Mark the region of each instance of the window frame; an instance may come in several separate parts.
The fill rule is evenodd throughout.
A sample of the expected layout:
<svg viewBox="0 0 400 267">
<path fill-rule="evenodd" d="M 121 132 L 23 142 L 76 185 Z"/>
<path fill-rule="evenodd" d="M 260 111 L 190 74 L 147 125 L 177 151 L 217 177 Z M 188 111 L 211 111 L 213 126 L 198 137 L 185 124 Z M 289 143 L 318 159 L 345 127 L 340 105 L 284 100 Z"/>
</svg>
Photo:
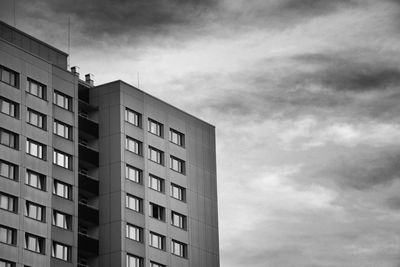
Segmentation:
<svg viewBox="0 0 400 267">
<path fill-rule="evenodd" d="M 187 258 L 187 244 L 184 243 L 176 240 L 175 239 L 171 239 L 171 253 L 176 256 L 183 258 Z M 178 254 L 177 254 L 175 250 L 175 244 L 176 244 L 182 247 L 178 250 L 182 252 Z"/>
<path fill-rule="evenodd" d="M 2 192 L 0 192 L 0 209 L 10 212 L 14 213 L 18 213 L 18 198 L 15 196 Z M 7 208 L 3 208 L 2 199 L 5 199 L 3 198 L 7 198 Z M 12 209 L 10 209 L 10 203 L 13 203 L 12 204 Z M 11 199 L 11 202 L 10 201 Z"/>
<path fill-rule="evenodd" d="M 35 188 L 42 191 L 46 191 L 47 188 L 46 183 L 46 175 L 40 173 L 29 169 L 26 169 L 25 174 L 25 184 L 33 188 Z M 32 182 L 31 184 L 32 179 L 32 175 L 36 175 L 37 176 L 36 178 L 38 182 L 36 183 L 39 184 L 41 185 L 39 186 L 35 186 Z"/>
<path fill-rule="evenodd" d="M 65 199 L 72 200 L 72 185 L 68 184 L 58 180 L 54 179 L 53 180 L 53 195 L 60 197 Z M 60 195 L 56 192 L 58 192 L 58 188 L 57 185 L 63 186 L 62 187 L 62 192 L 64 192 L 64 194 L 62 195 Z M 65 196 L 65 192 L 67 192 L 68 196 L 66 198 Z"/>
<path fill-rule="evenodd" d="M 0 97 L 0 111 L 1 113 L 14 118 L 19 119 L 19 105 L 18 103 L 8 99 L 4 97 Z M 3 111 L 4 103 L 7 103 L 9 112 L 5 112 Z M 12 113 L 14 114 L 11 114 Z"/>
<path fill-rule="evenodd" d="M 148 186 L 151 189 L 158 192 L 163 193 L 165 192 L 165 181 L 164 179 L 149 173 L 148 180 L 149 181 Z M 155 181 L 155 185 L 154 187 L 154 183 Z"/>
<path fill-rule="evenodd" d="M 134 241 L 141 243 L 143 243 L 143 228 L 135 225 L 134 224 L 126 223 L 126 238 L 127 238 Z M 133 230 L 134 235 L 131 235 L 132 231 L 130 230 Z"/>
<path fill-rule="evenodd" d="M 70 125 L 62 122 L 58 120 L 54 119 L 53 122 L 53 134 L 68 140 L 73 141 L 73 127 Z M 59 131 L 59 127 L 63 127 L 63 131 L 60 131 L 64 133 L 60 134 Z M 66 137 L 65 135 L 66 133 Z"/>
<path fill-rule="evenodd" d="M 166 237 L 162 235 L 152 231 L 150 231 L 149 234 L 149 246 L 157 249 L 165 251 L 166 244 L 165 243 Z M 157 242 L 153 242 L 156 240 L 157 240 Z"/>
<path fill-rule="evenodd" d="M 140 213 L 143 213 L 143 199 L 140 198 L 128 193 L 126 193 L 125 203 L 125 207 L 129 209 L 130 210 Z M 131 207 L 130 203 L 132 203 L 132 202 L 128 200 L 133 199 L 134 199 L 135 203 L 134 208 Z M 136 206 L 136 200 L 138 204 Z"/>
<path fill-rule="evenodd" d="M 186 202 L 186 188 L 183 187 L 173 183 L 171 183 L 170 188 L 170 196 L 175 199 L 183 202 Z M 181 198 L 179 198 L 175 197 L 174 191 L 174 187 L 175 188 L 181 191 Z"/>
<path fill-rule="evenodd" d="M 68 262 L 70 262 L 72 257 L 72 250 L 71 246 L 55 241 L 52 242 L 51 253 L 51 257 L 54 258 Z M 60 246 L 62 249 L 62 254 L 61 258 L 57 253 L 60 252 L 57 250 L 57 246 Z M 67 256 L 66 257 L 66 258 L 63 257 Z"/>
<path fill-rule="evenodd" d="M 148 146 L 148 159 L 153 162 L 158 164 L 164 166 L 165 162 L 164 156 L 164 152 L 163 151 L 156 148 L 152 146 Z M 155 154 L 160 156 L 156 156 L 156 158 L 154 159 L 152 158 L 153 153 L 157 153 Z M 159 158 L 159 162 L 158 160 Z"/>
<path fill-rule="evenodd" d="M 19 89 L 19 73 L 11 69 L 4 66 L 0 65 L 0 82 L 2 82 L 11 86 L 15 88 Z M 3 78 L 3 72 L 8 72 L 10 76 L 7 82 Z M 12 78 L 12 76 L 14 76 L 13 80 Z M 14 82 L 12 82 L 10 81 L 14 80 Z"/>
<path fill-rule="evenodd" d="M 28 124 L 45 131 L 47 130 L 47 116 L 33 109 L 29 108 L 27 108 L 27 115 L 26 117 L 27 121 L 26 121 Z M 32 115 L 38 116 L 37 117 L 37 124 L 35 124 L 32 120 Z"/>
<path fill-rule="evenodd" d="M 170 128 L 169 133 L 169 141 L 174 144 L 176 145 L 184 148 L 185 146 L 185 134 L 176 130 L 172 128 Z M 176 143 L 174 140 L 173 135 L 179 136 L 178 137 Z"/>
<path fill-rule="evenodd" d="M 66 213 L 53 209 L 52 216 L 52 225 L 59 228 L 66 230 L 71 230 L 72 228 L 72 215 Z M 59 222 L 59 217 L 57 217 L 57 215 L 64 216 L 63 220 L 62 218 L 62 223 Z"/>
<path fill-rule="evenodd" d="M 19 134 L 16 133 L 5 129 L 4 128 L 0 128 L 0 144 L 7 147 L 17 150 L 19 150 Z M 4 141 L 7 141 L 2 138 L 5 138 L 9 140 L 6 142 Z M 8 137 L 5 137 L 6 136 Z"/>
<path fill-rule="evenodd" d="M 143 258 L 129 253 L 127 253 L 126 256 L 126 267 L 142 267 L 144 266 L 143 262 L 144 262 Z M 132 266 L 131 261 L 131 260 L 132 259 L 135 261 Z"/>
<path fill-rule="evenodd" d="M 68 170 L 73 170 L 73 156 L 69 154 L 59 151 L 61 150 L 53 149 L 53 162 L 52 160 L 53 165 L 55 165 Z M 63 164 L 62 166 L 59 162 L 60 159 Z M 59 158 L 60 156 L 63 158 Z"/>
<path fill-rule="evenodd" d="M 142 156 L 143 154 L 143 142 L 140 141 L 127 135 L 126 136 L 125 145 L 125 149 L 137 155 Z M 133 145 L 133 150 L 131 150 L 131 142 L 132 142 L 134 146 Z"/>
<path fill-rule="evenodd" d="M 125 107 L 125 121 L 132 125 L 136 126 L 137 127 L 142 128 L 142 114 L 131 109 L 127 107 Z M 130 119 L 130 115 L 134 117 L 133 121 L 131 120 Z"/>
<path fill-rule="evenodd" d="M 163 132 L 164 128 L 164 125 L 161 123 L 153 119 L 149 118 L 148 119 L 148 132 L 152 134 L 161 138 L 165 137 L 164 136 Z"/>
<path fill-rule="evenodd" d="M 73 112 L 72 104 L 73 102 L 73 97 L 56 90 L 54 90 L 53 93 L 53 104 L 63 109 L 68 111 Z M 58 101 L 58 97 L 59 95 L 62 99 L 63 104 L 61 106 Z M 65 108 L 65 103 L 68 106 L 66 107 Z"/>
<path fill-rule="evenodd" d="M 181 174 L 185 175 L 186 171 L 186 162 L 183 160 L 179 158 L 172 155 L 170 155 L 170 169 Z M 178 168 L 176 169 L 175 170 L 174 163 L 175 162 L 179 163 L 178 164 Z"/>
<path fill-rule="evenodd" d="M 15 164 L 4 160 L 0 160 L 0 176 L 10 180 L 16 181 L 16 183 L 19 179 L 18 180 L 19 174 L 19 169 L 18 165 Z M 7 176 L 3 175 L 3 166 L 6 165 L 8 170 L 7 169 L 8 174 Z M 12 173 L 12 177 L 10 177 L 10 173 Z M 9 170 L 13 169 L 12 170 L 12 171 Z"/>
<path fill-rule="evenodd" d="M 45 238 L 26 232 L 25 231 L 24 249 L 40 254 L 45 254 Z M 29 237 L 36 239 L 35 244 L 36 242 L 35 247 L 37 246 L 38 250 L 33 250 L 29 248 L 29 239 L 30 241 Z"/>
<path fill-rule="evenodd" d="M 42 160 L 46 160 L 47 152 L 47 146 L 41 143 L 28 138 L 26 141 L 26 153 L 31 156 Z M 37 146 L 37 148 L 38 154 L 42 154 L 40 155 L 36 155 L 32 153 L 31 152 L 32 148 L 31 145 L 33 145 Z"/>
<path fill-rule="evenodd" d="M 143 176 L 143 170 L 140 169 L 128 164 L 125 164 L 125 178 L 128 179 L 128 180 L 138 184 L 142 184 Z M 130 177 L 133 176 L 130 174 L 134 173 L 134 178 Z"/>
<path fill-rule="evenodd" d="M 17 244 L 17 230 L 8 226 L 2 225 L 0 225 L 0 243 L 9 245 L 14 246 L 18 245 Z M 2 228 L 5 232 L 6 230 L 5 236 L 5 240 L 2 240 L 3 235 L 2 232 Z"/>
<path fill-rule="evenodd" d="M 46 207 L 42 205 L 29 201 L 26 200 L 25 203 L 25 214 L 24 212 L 25 217 L 38 221 L 45 223 L 46 221 Z M 31 207 L 35 207 L 36 210 L 34 211 L 31 210 Z M 32 212 L 33 214 L 33 215 L 31 214 Z"/>
<path fill-rule="evenodd" d="M 171 210 L 171 225 L 180 229 L 185 230 L 187 229 L 187 216 L 177 212 Z M 174 214 L 175 215 L 179 218 L 179 220 L 178 224 L 175 224 Z"/>
<path fill-rule="evenodd" d="M 47 87 L 46 85 L 35 80 L 31 78 L 27 78 L 27 81 L 26 86 L 27 84 L 26 92 L 36 97 L 46 101 L 47 99 Z M 32 88 L 32 84 L 33 85 L 37 86 L 36 91 L 37 89 L 37 93 L 36 94 Z"/>
<path fill-rule="evenodd" d="M 165 222 L 166 218 L 166 208 L 162 206 L 152 202 L 149 202 L 149 217 L 150 217 L 159 221 Z M 154 211 L 157 209 L 157 212 Z M 157 216 L 154 215 L 156 214 Z"/>
<path fill-rule="evenodd" d="M 150 261 L 150 267 L 166 267 L 166 265 L 162 264 L 152 261 Z"/>
</svg>

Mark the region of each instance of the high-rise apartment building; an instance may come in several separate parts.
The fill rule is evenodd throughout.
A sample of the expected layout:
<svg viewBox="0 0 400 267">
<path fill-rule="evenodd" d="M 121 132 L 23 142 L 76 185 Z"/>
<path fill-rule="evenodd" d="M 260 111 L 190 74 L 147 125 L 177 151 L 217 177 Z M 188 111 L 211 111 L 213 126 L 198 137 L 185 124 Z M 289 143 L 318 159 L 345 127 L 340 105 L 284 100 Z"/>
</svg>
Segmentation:
<svg viewBox="0 0 400 267">
<path fill-rule="evenodd" d="M 155 267 L 167 266 L 174 267 L 218 267 L 219 261 L 215 137 L 214 127 L 122 81 L 116 81 L 94 87 L 90 74 L 81 81 L 77 68 L 67 69 L 67 54 L 0 21 L 0 267 L 90 266 Z"/>
</svg>

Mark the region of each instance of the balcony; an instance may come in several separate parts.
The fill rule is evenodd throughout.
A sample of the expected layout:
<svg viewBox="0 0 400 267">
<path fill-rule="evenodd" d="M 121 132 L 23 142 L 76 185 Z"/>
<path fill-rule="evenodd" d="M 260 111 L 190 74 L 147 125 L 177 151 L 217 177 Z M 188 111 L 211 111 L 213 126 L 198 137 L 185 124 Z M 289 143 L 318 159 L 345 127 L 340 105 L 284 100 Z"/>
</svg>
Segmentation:
<svg viewBox="0 0 400 267">
<path fill-rule="evenodd" d="M 87 139 L 97 139 L 99 136 L 99 128 L 98 123 L 86 117 L 79 113 L 78 120 L 79 129 L 80 133 L 78 133 Z"/>
<path fill-rule="evenodd" d="M 86 254 L 98 255 L 99 249 L 99 243 L 98 239 L 95 238 L 81 233 L 78 233 L 78 247 L 79 253 Z"/>
<path fill-rule="evenodd" d="M 94 167 L 98 167 L 99 165 L 99 152 L 95 149 L 93 148 L 80 143 L 79 144 L 79 156 L 80 164 L 81 164 L 88 167 L 89 168 Z"/>
<path fill-rule="evenodd" d="M 99 213 L 98 209 L 92 206 L 79 202 L 78 210 L 78 214 L 79 220 L 81 220 L 89 224 L 94 225 L 98 225 L 99 223 Z"/>
<path fill-rule="evenodd" d="M 98 196 L 99 192 L 99 181 L 95 178 L 83 173 L 79 172 L 79 191 L 81 191 L 81 190 L 88 194 L 92 196 Z"/>
</svg>

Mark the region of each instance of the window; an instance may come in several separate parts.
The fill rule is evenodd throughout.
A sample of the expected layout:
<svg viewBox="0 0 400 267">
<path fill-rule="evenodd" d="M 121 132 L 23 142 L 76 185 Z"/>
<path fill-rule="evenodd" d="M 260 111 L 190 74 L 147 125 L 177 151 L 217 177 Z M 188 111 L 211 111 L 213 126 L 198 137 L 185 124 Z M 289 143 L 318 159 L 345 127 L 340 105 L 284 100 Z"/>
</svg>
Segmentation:
<svg viewBox="0 0 400 267">
<path fill-rule="evenodd" d="M 182 187 L 175 184 L 171 184 L 171 188 L 170 186 L 171 191 L 170 193 L 173 198 L 183 201 L 185 201 L 186 196 L 185 195 L 185 188 Z"/>
<path fill-rule="evenodd" d="M 186 229 L 186 216 L 183 215 L 173 211 L 171 213 L 171 223 L 172 225 L 182 229 Z"/>
<path fill-rule="evenodd" d="M 45 130 L 46 130 L 46 117 L 45 115 L 31 109 L 28 109 L 27 118 L 27 122 L 32 125 L 42 129 Z"/>
<path fill-rule="evenodd" d="M 53 125 L 53 133 L 57 135 L 67 139 L 72 140 L 72 126 L 69 125 L 56 120 L 54 120 Z"/>
<path fill-rule="evenodd" d="M 137 140 L 127 136 L 126 139 L 126 149 L 136 154 L 141 155 L 142 155 L 142 142 L 141 142 Z"/>
<path fill-rule="evenodd" d="M 72 170 L 72 156 L 62 152 L 55 150 L 53 152 L 53 164 L 54 164 L 67 169 Z"/>
<path fill-rule="evenodd" d="M 184 174 L 185 172 L 185 163 L 184 161 L 173 156 L 170 156 L 170 169 L 171 169 L 177 172 Z"/>
<path fill-rule="evenodd" d="M 174 240 L 172 240 L 171 243 L 171 250 L 172 254 L 176 255 L 180 257 L 187 257 L 187 245 L 181 242 Z"/>
<path fill-rule="evenodd" d="M 54 225 L 61 228 L 66 229 L 71 229 L 72 221 L 72 216 L 58 211 L 57 210 L 53 210 L 52 223 Z"/>
<path fill-rule="evenodd" d="M 56 91 L 54 91 L 53 98 L 53 103 L 58 106 L 67 110 L 72 111 L 72 97 L 66 95 L 60 92 Z"/>
<path fill-rule="evenodd" d="M 44 222 L 45 220 L 45 207 L 37 204 L 31 203 L 33 202 L 26 201 L 26 203 L 25 216 L 26 216 L 33 219 Z"/>
<path fill-rule="evenodd" d="M 155 262 L 151 261 L 150 263 L 150 267 L 167 267 L 165 265 Z"/>
<path fill-rule="evenodd" d="M 0 175 L 6 178 L 13 180 L 18 180 L 18 166 L 14 164 L 1 160 L 0 161 Z"/>
<path fill-rule="evenodd" d="M 61 182 L 57 180 L 54 180 L 53 187 L 53 194 L 67 199 L 72 199 L 72 186 Z"/>
<path fill-rule="evenodd" d="M 18 143 L 19 145 L 18 139 L 19 141 L 18 134 L 12 132 L 4 129 L 2 128 L 0 128 L 0 142 L 1 144 L 9 147 L 14 149 L 18 149 Z"/>
<path fill-rule="evenodd" d="M 26 144 L 26 153 L 35 157 L 45 160 L 46 158 L 46 146 L 42 144 L 37 142 L 30 139 L 27 139 Z"/>
<path fill-rule="evenodd" d="M 25 183 L 28 185 L 44 191 L 46 190 L 46 180 L 45 175 L 32 171 L 27 169 L 26 172 Z"/>
<path fill-rule="evenodd" d="M 19 105 L 16 103 L 10 100 L 3 98 L 0 97 L 0 112 L 15 118 L 18 118 L 19 116 Z"/>
<path fill-rule="evenodd" d="M 149 235 L 149 245 L 156 248 L 163 250 L 165 250 L 165 236 L 163 236 L 153 232 L 150 232 Z"/>
<path fill-rule="evenodd" d="M 16 266 L 14 262 L 12 262 L 2 259 L 0 259 L 0 267 L 14 267 Z"/>
<path fill-rule="evenodd" d="M 125 121 L 126 121 L 138 127 L 141 127 L 141 114 L 134 111 L 130 109 L 126 108 L 125 111 Z"/>
<path fill-rule="evenodd" d="M 164 179 L 160 178 L 150 174 L 149 177 L 149 186 L 150 188 L 160 192 L 164 192 Z"/>
<path fill-rule="evenodd" d="M 126 259 L 126 267 L 143 267 L 143 259 L 134 255 L 130 254 L 127 254 Z"/>
<path fill-rule="evenodd" d="M 14 87 L 18 88 L 19 78 L 19 74 L 16 72 L 2 66 L 0 66 L 0 75 L 1 81 L 10 85 Z"/>
<path fill-rule="evenodd" d="M 136 183 L 141 183 L 143 173 L 142 170 L 139 169 L 129 165 L 126 165 L 126 178 Z"/>
<path fill-rule="evenodd" d="M 126 237 L 133 240 L 140 242 L 142 242 L 143 236 L 143 228 L 135 226 L 136 225 L 126 224 Z"/>
<path fill-rule="evenodd" d="M 183 147 L 184 145 L 184 134 L 177 131 L 173 129 L 170 129 L 169 136 L 169 141 L 175 144 Z"/>
<path fill-rule="evenodd" d="M 28 78 L 27 85 L 27 92 L 37 97 L 45 100 L 47 99 L 46 94 L 46 86 L 38 82 Z"/>
<path fill-rule="evenodd" d="M 45 239 L 42 237 L 41 237 L 27 233 L 25 235 L 25 249 L 38 253 L 44 254 L 45 252 Z"/>
<path fill-rule="evenodd" d="M 164 164 L 164 152 L 161 152 L 163 151 L 157 149 L 150 146 L 149 145 L 148 152 L 148 158 L 152 161 L 162 165 Z"/>
<path fill-rule="evenodd" d="M 142 212 L 142 204 L 143 200 L 137 197 L 127 194 L 126 197 L 126 207 L 137 212 Z"/>
<path fill-rule="evenodd" d="M 16 229 L 15 229 L 1 225 L 0 226 L 0 241 L 1 243 L 5 243 L 11 245 L 16 245 L 17 239 L 17 233 Z"/>
<path fill-rule="evenodd" d="M 56 242 L 53 241 L 52 248 L 52 257 L 66 261 L 70 261 L 71 257 L 71 247 L 60 243 Z"/>
<path fill-rule="evenodd" d="M 160 137 L 163 137 L 163 125 L 155 120 L 149 119 L 148 122 L 148 131 L 151 133 L 156 135 Z"/>
<path fill-rule="evenodd" d="M 152 203 L 149 203 L 149 216 L 156 219 L 163 221 L 165 220 L 165 208 L 156 204 Z"/>
<path fill-rule="evenodd" d="M 0 192 L 0 208 L 12 212 L 17 212 L 18 202 L 16 197 Z"/>
</svg>

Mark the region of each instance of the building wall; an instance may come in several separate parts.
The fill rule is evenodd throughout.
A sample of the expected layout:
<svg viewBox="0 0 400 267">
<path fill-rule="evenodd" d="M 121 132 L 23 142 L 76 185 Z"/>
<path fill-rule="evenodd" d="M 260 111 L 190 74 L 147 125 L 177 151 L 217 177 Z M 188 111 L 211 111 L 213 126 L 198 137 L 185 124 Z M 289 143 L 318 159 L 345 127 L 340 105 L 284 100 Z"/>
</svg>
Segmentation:
<svg viewBox="0 0 400 267">
<path fill-rule="evenodd" d="M 18 181 L 13 181 L 0 176 L 0 191 L 13 195 L 18 197 L 18 212 L 14 214 L 4 210 L 0 210 L 0 223 L 18 229 L 17 236 L 17 246 L 12 246 L 0 243 L 0 257 L 16 262 L 18 266 L 28 265 L 33 266 L 72 266 L 76 262 L 77 246 L 76 236 L 77 222 L 77 202 L 68 200 L 60 199 L 52 194 L 53 177 L 67 182 L 73 186 L 77 186 L 77 168 L 72 171 L 53 166 L 52 161 L 53 147 L 74 155 L 73 165 L 77 167 L 77 142 L 67 140 L 54 136 L 52 132 L 53 118 L 66 122 L 74 126 L 74 136 L 77 136 L 77 114 L 53 106 L 53 88 L 73 97 L 74 111 L 77 111 L 77 78 L 65 71 L 9 43 L 0 40 L 0 64 L 19 73 L 19 89 L 17 89 L 0 81 L 0 95 L 15 102 L 19 103 L 19 120 L 0 113 L 0 126 L 14 132 L 19 135 L 19 149 L 15 150 L 0 144 L 0 158 L 13 163 L 19 165 L 19 174 Z M 25 231 L 46 238 L 45 255 L 38 254 L 24 249 L 24 241 Z M 55 259 L 51 259 L 51 240 L 59 241 L 73 247 L 72 252 L 72 262 L 68 263 Z M 73 231 L 64 230 L 51 225 L 53 208 L 73 215 Z M 46 207 L 46 217 L 45 222 L 36 221 L 24 216 L 26 199 Z M 46 160 L 37 159 L 25 153 L 25 146 L 27 137 L 47 145 Z M 46 191 L 41 191 L 25 184 L 25 178 L 26 168 L 36 171 L 46 176 Z M 43 130 L 28 124 L 26 121 L 27 107 L 47 115 L 47 131 Z M 47 100 L 40 99 L 26 92 L 27 77 L 33 79 L 47 86 Z M 73 200 L 78 199 L 75 193 Z M 77 192 L 75 187 L 73 192 Z"/>
<path fill-rule="evenodd" d="M 99 105 L 99 118 L 100 136 L 99 141 L 100 159 L 100 260 L 101 266 L 108 266 L 112 263 L 118 266 L 125 266 L 126 252 L 145 259 L 145 266 L 149 266 L 151 260 L 170 266 L 205 266 L 210 267 L 219 266 L 219 259 L 215 149 L 215 128 L 125 83 L 118 81 L 94 88 L 91 93 L 91 99 L 95 105 Z M 125 228 L 127 222 L 145 228 L 143 244 L 125 238 Z M 125 208 L 125 193 L 144 199 L 144 212 L 141 214 Z M 143 183 L 139 185 L 125 178 L 125 163 L 143 170 Z M 150 247 L 148 239 L 149 230 L 166 236 L 165 251 Z M 188 255 L 186 259 L 171 254 L 171 238 L 188 244 Z M 166 221 L 162 222 L 149 217 L 149 202 L 155 203 L 166 208 Z M 163 166 L 148 160 L 147 150 L 148 144 L 164 152 L 165 164 Z M 148 178 L 150 173 L 166 180 L 164 194 L 148 188 Z M 126 135 L 143 143 L 143 155 L 139 156 L 125 149 Z M 170 154 L 186 161 L 186 171 L 184 175 L 169 169 L 169 158 Z M 137 127 L 125 121 L 125 107 L 142 114 L 142 128 Z M 171 210 L 187 216 L 187 230 L 183 230 L 171 225 Z M 170 197 L 170 182 L 186 188 L 186 203 Z M 179 147 L 168 140 L 170 127 L 185 135 L 185 148 Z M 148 117 L 163 124 L 163 139 L 147 131 Z"/>
</svg>

